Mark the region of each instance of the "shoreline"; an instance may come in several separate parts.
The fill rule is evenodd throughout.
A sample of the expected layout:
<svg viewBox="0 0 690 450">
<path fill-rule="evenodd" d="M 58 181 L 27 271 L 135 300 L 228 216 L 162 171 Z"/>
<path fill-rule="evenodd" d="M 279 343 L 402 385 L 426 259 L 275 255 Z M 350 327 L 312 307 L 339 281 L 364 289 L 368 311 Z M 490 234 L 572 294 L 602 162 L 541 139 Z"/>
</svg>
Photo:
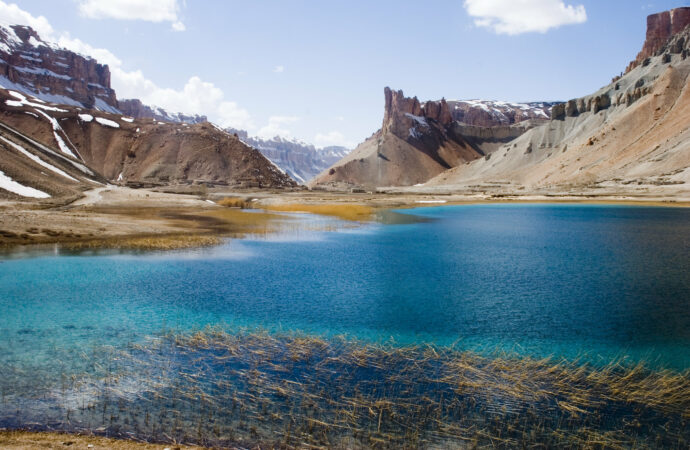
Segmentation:
<svg viewBox="0 0 690 450">
<path fill-rule="evenodd" d="M 280 221 L 290 219 L 285 213 L 308 213 L 332 217 L 354 223 L 372 222 L 375 213 L 383 210 L 462 205 L 542 204 L 622 206 L 690 208 L 690 201 L 679 198 L 614 196 L 514 195 L 484 196 L 443 193 L 393 192 L 355 193 L 320 191 L 211 191 L 205 196 L 109 186 L 88 191 L 78 200 L 47 207 L 39 203 L 0 201 L 0 251 L 9 252 L 20 250 L 30 251 L 46 246 L 57 246 L 65 250 L 102 249 L 145 250 L 167 250 L 216 246 L 226 238 L 239 238 L 254 233 L 266 234 L 277 230 Z M 239 207 L 223 206 L 236 203 L 251 209 L 250 214 Z"/>
</svg>

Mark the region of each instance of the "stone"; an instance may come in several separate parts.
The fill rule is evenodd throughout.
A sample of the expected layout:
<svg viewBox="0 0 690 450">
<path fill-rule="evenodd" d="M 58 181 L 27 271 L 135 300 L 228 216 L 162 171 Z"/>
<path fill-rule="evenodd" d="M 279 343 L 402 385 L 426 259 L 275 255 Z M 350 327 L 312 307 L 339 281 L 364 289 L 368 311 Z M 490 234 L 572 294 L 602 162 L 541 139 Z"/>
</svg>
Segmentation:
<svg viewBox="0 0 690 450">
<path fill-rule="evenodd" d="M 575 100 L 569 100 L 566 105 L 565 108 L 565 115 L 568 117 L 574 117 L 578 115 L 577 101 Z"/>
<path fill-rule="evenodd" d="M 564 120 L 566 115 L 566 104 L 562 103 L 558 103 L 560 104 L 555 105 L 552 107 L 552 111 L 551 120 Z"/>
<path fill-rule="evenodd" d="M 671 10 L 651 15 L 647 17 L 647 29 L 645 42 L 642 49 L 634 61 L 631 62 L 626 70 L 626 73 L 638 66 L 644 64 L 652 56 L 659 54 L 672 37 L 684 30 L 690 23 L 690 7 L 680 7 Z"/>
</svg>

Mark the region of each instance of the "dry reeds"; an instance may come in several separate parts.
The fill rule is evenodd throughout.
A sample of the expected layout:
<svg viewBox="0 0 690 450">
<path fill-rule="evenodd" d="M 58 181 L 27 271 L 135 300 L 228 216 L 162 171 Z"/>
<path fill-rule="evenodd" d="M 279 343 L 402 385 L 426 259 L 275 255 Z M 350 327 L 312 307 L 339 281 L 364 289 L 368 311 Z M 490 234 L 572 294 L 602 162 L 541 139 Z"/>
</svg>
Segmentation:
<svg viewBox="0 0 690 450">
<path fill-rule="evenodd" d="M 277 447 L 368 447 L 405 448 L 485 446 L 508 448 L 535 446 L 579 448 L 663 447 L 686 448 L 690 437 L 690 373 L 614 364 L 602 368 L 585 363 L 501 355 L 487 356 L 435 346 L 396 347 L 370 344 L 343 339 L 252 332 L 228 333 L 216 328 L 193 333 L 171 333 L 121 352 L 112 350 L 93 359 L 105 362 L 88 377 L 63 381 L 60 429 L 84 429 L 137 439 L 219 446 L 263 443 Z M 65 399 L 80 399 L 85 398 L 67 405 Z"/>
</svg>

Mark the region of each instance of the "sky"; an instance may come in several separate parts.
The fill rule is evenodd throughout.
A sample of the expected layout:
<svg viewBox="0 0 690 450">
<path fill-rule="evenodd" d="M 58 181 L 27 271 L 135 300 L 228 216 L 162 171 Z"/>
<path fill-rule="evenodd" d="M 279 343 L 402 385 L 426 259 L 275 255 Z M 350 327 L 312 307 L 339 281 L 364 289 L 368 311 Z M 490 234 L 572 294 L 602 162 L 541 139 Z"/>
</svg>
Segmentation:
<svg viewBox="0 0 690 450">
<path fill-rule="evenodd" d="M 383 87 L 389 86 L 421 99 L 479 99 L 513 101 L 562 101 L 592 93 L 621 72 L 643 46 L 647 15 L 676 7 L 690 5 L 690 0 L 429 0 L 425 1 L 355 0 L 23 0 L 19 3 L 0 0 L 0 24 L 17 23 L 32 25 L 44 38 L 109 64 L 118 98 L 139 98 L 173 112 L 204 114 L 217 124 L 248 130 L 251 136 L 296 138 L 320 147 L 331 145 L 354 146 L 379 129 L 384 111 Z"/>
</svg>

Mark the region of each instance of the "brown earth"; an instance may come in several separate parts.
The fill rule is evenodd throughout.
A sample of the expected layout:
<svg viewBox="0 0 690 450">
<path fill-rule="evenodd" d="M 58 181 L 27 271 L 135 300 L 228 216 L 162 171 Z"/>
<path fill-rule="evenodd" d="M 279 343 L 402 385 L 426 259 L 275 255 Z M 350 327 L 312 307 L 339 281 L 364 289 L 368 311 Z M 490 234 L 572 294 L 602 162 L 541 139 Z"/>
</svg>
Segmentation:
<svg viewBox="0 0 690 450">
<path fill-rule="evenodd" d="M 172 184 L 204 184 L 234 186 L 281 188 L 297 186 L 295 182 L 267 159 L 257 150 L 246 145 L 236 137 L 206 122 L 192 125 L 155 122 L 151 119 L 124 120 L 122 116 L 96 111 L 87 111 L 59 104 L 60 111 L 44 111 L 30 105 L 20 106 L 7 105 L 5 100 L 16 100 L 7 90 L 0 90 L 0 121 L 22 135 L 50 148 L 57 149 L 56 133 L 78 155 L 83 163 L 109 181 L 136 186 L 158 186 Z M 55 133 L 50 121 L 39 112 L 43 112 L 56 119 L 61 129 Z M 114 122 L 118 127 L 105 125 L 98 122 L 97 118 Z M 87 113 L 94 118 L 89 120 Z"/>
<path fill-rule="evenodd" d="M 154 444 L 84 435 L 42 432 L 14 431 L 0 431 L 0 448 L 4 449 L 13 450 L 56 449 L 107 449 L 118 450 L 133 449 L 152 450 L 157 449 L 161 450 L 168 449 L 200 449 L 201 447 L 172 444 Z"/>
</svg>

